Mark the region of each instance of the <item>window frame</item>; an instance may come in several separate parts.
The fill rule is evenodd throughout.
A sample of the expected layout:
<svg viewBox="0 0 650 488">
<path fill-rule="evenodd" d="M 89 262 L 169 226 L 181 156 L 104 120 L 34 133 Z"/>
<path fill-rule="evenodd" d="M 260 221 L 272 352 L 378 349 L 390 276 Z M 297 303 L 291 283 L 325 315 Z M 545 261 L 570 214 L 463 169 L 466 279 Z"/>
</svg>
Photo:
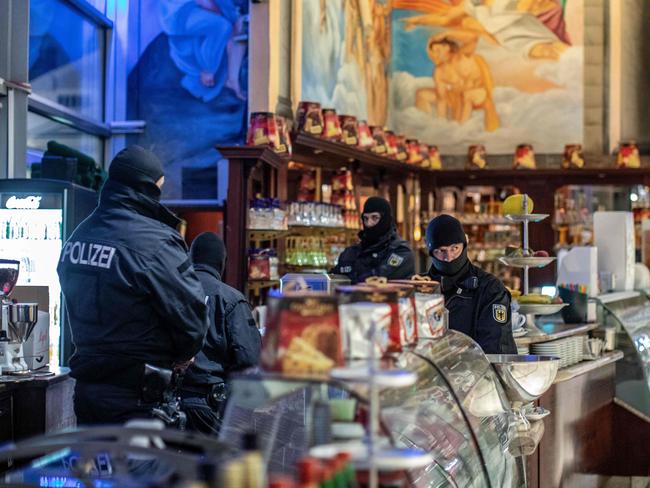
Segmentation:
<svg viewBox="0 0 650 488">
<path fill-rule="evenodd" d="M 73 110 L 38 94 L 38 92 L 32 92 L 28 97 L 28 111 L 50 119 L 55 122 L 64 124 L 80 131 L 100 138 L 102 147 L 102 160 L 96 162 L 104 168 L 105 149 L 111 134 L 111 126 L 106 123 L 107 111 L 107 91 L 109 64 L 110 43 L 113 27 L 113 22 L 86 0 L 58 0 L 66 4 L 83 18 L 93 24 L 99 31 L 103 41 L 101 57 L 101 108 L 102 116 L 101 121 L 87 116 L 78 111 Z"/>
</svg>

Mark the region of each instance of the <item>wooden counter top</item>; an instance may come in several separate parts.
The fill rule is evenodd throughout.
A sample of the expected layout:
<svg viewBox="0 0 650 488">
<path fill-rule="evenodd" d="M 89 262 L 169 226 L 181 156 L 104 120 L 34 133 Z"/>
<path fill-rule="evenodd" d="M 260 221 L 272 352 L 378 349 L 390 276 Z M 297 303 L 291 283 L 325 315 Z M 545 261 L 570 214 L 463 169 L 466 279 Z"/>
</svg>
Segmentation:
<svg viewBox="0 0 650 488">
<path fill-rule="evenodd" d="M 560 369 L 554 381 L 554 384 L 569 380 L 575 377 L 619 360 L 624 357 L 623 351 L 616 351 L 606 352 L 599 358 L 595 360 L 583 361 L 577 364 Z"/>
<path fill-rule="evenodd" d="M 13 389 L 32 387 L 39 387 L 44 388 L 62 381 L 69 377 L 69 368 L 65 367 L 58 367 L 56 368 L 50 368 L 50 371 L 54 372 L 54 375 L 50 376 L 39 377 L 39 376 L 23 379 L 19 377 L 16 377 L 16 381 L 4 381 L 0 378 L 0 392 Z M 11 378 L 9 375 L 7 378 Z"/>
<path fill-rule="evenodd" d="M 580 334 L 586 333 L 599 327 L 600 323 L 572 324 L 567 324 L 556 322 L 548 322 L 539 327 L 541 334 L 536 331 L 532 332 L 525 336 L 515 338 L 515 343 L 520 346 L 549 341 Z"/>
</svg>

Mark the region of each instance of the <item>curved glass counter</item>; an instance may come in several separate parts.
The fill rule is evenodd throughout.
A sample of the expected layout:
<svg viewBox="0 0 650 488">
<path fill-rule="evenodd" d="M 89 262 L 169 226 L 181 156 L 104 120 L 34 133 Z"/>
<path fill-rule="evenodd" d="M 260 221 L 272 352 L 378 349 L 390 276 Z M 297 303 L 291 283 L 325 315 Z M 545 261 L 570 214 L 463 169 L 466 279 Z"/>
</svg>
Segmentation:
<svg viewBox="0 0 650 488">
<path fill-rule="evenodd" d="M 382 390 L 380 394 L 382 431 L 395 447 L 418 447 L 433 454 L 434 462 L 423 468 L 410 470 L 407 474 L 413 487 L 518 487 L 514 457 L 508 452 L 508 403 L 497 377 L 479 347 L 464 335 L 451 331 L 442 339 L 421 342 L 416 349 L 395 356 L 381 362 L 386 367 L 400 367 L 416 373 L 417 381 L 413 386 Z M 239 439 L 244 432 L 253 430 L 258 433 L 270 473 L 295 473 L 295 462 L 307 453 L 319 431 L 319 418 L 327 401 L 336 398 L 357 398 L 356 417 L 360 423 L 367 417 L 368 387 L 363 385 L 343 383 L 325 378 L 292 378 L 281 375 L 264 373 L 259 375 L 241 375 L 234 378 L 220 436 L 222 440 Z"/>
<path fill-rule="evenodd" d="M 616 348 L 624 352 L 624 358 L 616 363 L 616 396 L 643 413 L 650 416 L 650 289 L 619 300 L 600 302 L 600 320 L 602 324 L 616 327 Z"/>
</svg>

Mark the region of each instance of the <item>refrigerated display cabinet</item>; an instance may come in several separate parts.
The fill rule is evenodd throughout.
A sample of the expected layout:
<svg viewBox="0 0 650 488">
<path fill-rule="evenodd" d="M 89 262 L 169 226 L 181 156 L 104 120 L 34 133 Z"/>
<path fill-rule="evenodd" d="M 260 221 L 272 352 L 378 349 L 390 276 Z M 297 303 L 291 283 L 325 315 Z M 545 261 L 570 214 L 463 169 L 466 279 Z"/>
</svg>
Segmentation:
<svg viewBox="0 0 650 488">
<path fill-rule="evenodd" d="M 53 367 L 59 364 L 65 365 L 72 352 L 69 329 L 65 322 L 65 315 L 61 308 L 62 301 L 59 281 L 56 269 L 62 246 L 80 222 L 86 218 L 98 204 L 98 192 L 64 181 L 41 179 L 0 179 L 0 257 L 22 261 L 17 285 L 34 285 L 49 286 L 50 340 L 50 363 Z"/>
<path fill-rule="evenodd" d="M 421 341 L 416 349 L 395 355 L 382 361 L 383 367 L 405 369 L 415 373 L 418 379 L 413 386 L 383 389 L 380 394 L 380 418 L 383 433 L 395 447 L 419 448 L 432 454 L 433 462 L 422 468 L 406 471 L 410 484 L 417 487 L 521 487 L 514 456 L 508 451 L 510 433 L 508 419 L 509 403 L 493 369 L 478 345 L 462 334 L 452 331 L 441 339 Z M 221 440 L 239 439 L 252 429 L 259 435 L 269 472 L 295 474 L 296 461 L 308 453 L 322 421 L 317 406 L 332 398 L 353 398 L 357 400 L 356 417 L 363 419 L 366 414 L 369 395 L 367 385 L 344 383 L 328 379 L 291 377 L 271 373 L 238 375 L 233 381 L 220 435 Z"/>
</svg>

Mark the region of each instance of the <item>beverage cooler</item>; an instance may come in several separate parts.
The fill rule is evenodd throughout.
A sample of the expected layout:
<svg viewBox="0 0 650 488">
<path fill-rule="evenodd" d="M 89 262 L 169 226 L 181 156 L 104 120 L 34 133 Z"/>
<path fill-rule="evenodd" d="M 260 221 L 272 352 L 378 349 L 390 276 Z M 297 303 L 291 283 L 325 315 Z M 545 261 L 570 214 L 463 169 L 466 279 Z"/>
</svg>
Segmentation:
<svg viewBox="0 0 650 488">
<path fill-rule="evenodd" d="M 49 290 L 49 340 L 50 366 L 66 364 L 71 352 L 70 332 L 65 323 L 65 315 L 62 310 L 62 296 L 56 269 L 62 245 L 78 224 L 90 214 L 97 205 L 98 195 L 95 191 L 64 181 L 37 179 L 9 179 L 0 181 L 0 258 L 20 260 L 20 270 L 17 286 L 47 286 Z"/>
</svg>

